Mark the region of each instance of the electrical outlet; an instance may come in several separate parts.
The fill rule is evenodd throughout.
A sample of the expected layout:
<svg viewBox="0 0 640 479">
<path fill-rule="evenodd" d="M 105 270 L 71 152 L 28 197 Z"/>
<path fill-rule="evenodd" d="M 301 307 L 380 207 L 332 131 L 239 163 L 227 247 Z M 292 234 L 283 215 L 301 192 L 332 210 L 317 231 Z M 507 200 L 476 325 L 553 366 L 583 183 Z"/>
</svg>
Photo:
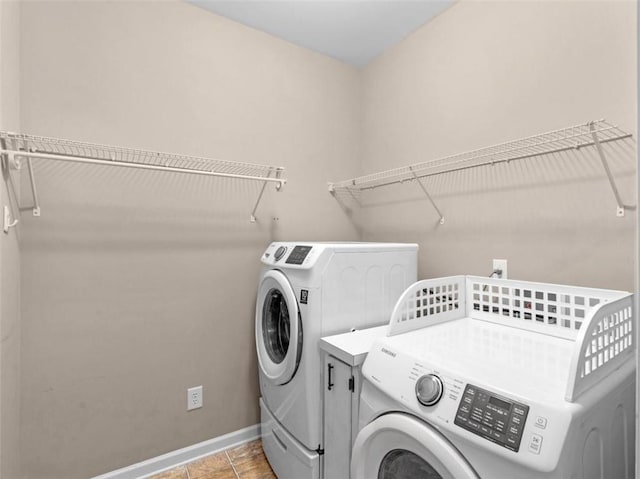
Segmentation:
<svg viewBox="0 0 640 479">
<path fill-rule="evenodd" d="M 203 407 L 203 386 L 201 385 L 196 387 L 190 388 L 187 391 L 187 411 Z"/>
<path fill-rule="evenodd" d="M 493 276 L 502 279 L 508 279 L 507 264 L 507 260 L 505 259 L 493 259 L 493 267 L 492 271 L 501 270 L 501 274 L 497 274 Z"/>
</svg>

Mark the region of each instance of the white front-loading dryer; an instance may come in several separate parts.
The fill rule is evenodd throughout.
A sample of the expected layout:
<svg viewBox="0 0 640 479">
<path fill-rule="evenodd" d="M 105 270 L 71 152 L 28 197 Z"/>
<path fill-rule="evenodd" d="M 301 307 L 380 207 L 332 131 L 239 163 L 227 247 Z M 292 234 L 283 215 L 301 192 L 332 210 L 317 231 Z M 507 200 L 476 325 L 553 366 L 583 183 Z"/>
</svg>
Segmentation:
<svg viewBox="0 0 640 479">
<path fill-rule="evenodd" d="M 363 365 L 364 380 L 360 400 L 360 429 L 352 451 L 351 479 L 497 479 L 630 479 L 634 477 L 635 353 L 634 335 L 636 321 L 631 294 L 623 292 L 518 281 L 459 276 L 416 282 L 401 296 L 391 316 L 387 337 L 376 339 Z"/>
<path fill-rule="evenodd" d="M 407 286 L 415 281 L 417 274 L 417 248 L 416 244 L 283 242 L 270 244 L 261 259 L 263 265 L 258 288 L 255 321 L 256 346 L 259 365 L 263 446 L 268 459 L 280 479 L 302 479 L 317 476 L 323 448 L 322 425 L 322 376 L 319 340 L 323 336 L 385 324 L 395 303 Z M 293 458 L 313 457 L 312 461 L 302 460 L 309 466 L 303 475 L 299 469 L 289 469 L 287 465 L 298 460 Z"/>
</svg>

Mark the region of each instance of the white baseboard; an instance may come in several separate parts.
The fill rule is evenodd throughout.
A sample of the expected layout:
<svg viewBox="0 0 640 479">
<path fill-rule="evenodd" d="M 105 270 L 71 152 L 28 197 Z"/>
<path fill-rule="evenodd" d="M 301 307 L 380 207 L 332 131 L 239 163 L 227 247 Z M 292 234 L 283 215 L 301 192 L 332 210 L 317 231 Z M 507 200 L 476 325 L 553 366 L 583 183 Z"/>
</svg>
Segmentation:
<svg viewBox="0 0 640 479">
<path fill-rule="evenodd" d="M 260 423 L 252 426 L 190 446 L 155 457 L 108 473 L 93 477 L 92 479 L 138 479 L 150 476 L 209 455 L 249 442 L 260 437 Z"/>
</svg>

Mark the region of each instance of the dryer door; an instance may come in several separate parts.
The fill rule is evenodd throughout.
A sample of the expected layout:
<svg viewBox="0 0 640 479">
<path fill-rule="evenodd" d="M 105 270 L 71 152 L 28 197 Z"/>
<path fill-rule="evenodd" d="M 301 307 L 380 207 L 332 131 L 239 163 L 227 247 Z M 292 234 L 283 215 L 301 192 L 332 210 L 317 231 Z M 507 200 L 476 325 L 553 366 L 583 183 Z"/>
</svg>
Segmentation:
<svg viewBox="0 0 640 479">
<path fill-rule="evenodd" d="M 257 354 L 261 370 L 270 380 L 279 385 L 289 382 L 296 372 L 302 349 L 302 330 L 299 309 L 293 289 L 284 274 L 276 270 L 270 270 L 264 275 L 258 291 L 256 307 L 255 328 Z"/>
<path fill-rule="evenodd" d="M 428 424 L 413 417 L 399 412 L 381 416 L 362 429 L 357 437 L 352 454 L 351 473 L 353 479 L 480 479 L 468 462 L 448 440 Z"/>
</svg>

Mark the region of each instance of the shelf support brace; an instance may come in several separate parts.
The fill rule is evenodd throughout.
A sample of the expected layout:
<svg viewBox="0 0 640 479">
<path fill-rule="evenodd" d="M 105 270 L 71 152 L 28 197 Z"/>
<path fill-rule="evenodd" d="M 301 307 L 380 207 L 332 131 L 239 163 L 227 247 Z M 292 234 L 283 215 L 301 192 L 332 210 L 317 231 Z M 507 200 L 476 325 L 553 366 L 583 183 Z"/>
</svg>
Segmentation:
<svg viewBox="0 0 640 479">
<path fill-rule="evenodd" d="M 633 209 L 636 208 L 623 203 L 607 161 L 606 157 L 602 148 L 601 143 L 595 130 L 594 122 L 590 122 L 589 125 L 590 131 L 599 156 L 616 200 L 617 206 L 616 215 L 619 217 L 624 217 L 626 209 Z"/>
<path fill-rule="evenodd" d="M 250 222 L 255 224 L 256 220 L 255 214 L 260 202 L 266 188 L 268 182 L 264 181 L 257 199 L 252 211 L 250 215 Z M 267 178 L 270 174 L 270 171 L 268 175 Z"/>
<path fill-rule="evenodd" d="M 31 158 L 27 158 L 27 163 L 29 174 L 30 183 L 32 191 L 32 196 L 34 204 L 33 209 L 33 216 L 39 217 L 41 213 L 40 207 L 35 180 L 35 175 L 33 169 Z"/>
<path fill-rule="evenodd" d="M 442 225 L 446 221 L 443 215 L 433 200 L 426 188 L 420 180 L 421 179 L 417 176 L 412 167 L 409 167 L 409 169 L 414 178 L 430 202 L 437 213 L 439 215 L 440 219 L 439 223 Z"/>
<path fill-rule="evenodd" d="M 250 223 L 256 223 L 256 218 L 255 214 L 263 195 L 267 185 L 269 181 L 264 181 L 253 209 L 250 215 Z M 276 184 L 276 191 L 281 191 L 284 181 L 282 181 Z M 279 168 L 276 172 L 275 178 L 280 178 L 281 172 Z M 268 178 L 272 175 L 270 170 L 265 178 Z"/>
</svg>

